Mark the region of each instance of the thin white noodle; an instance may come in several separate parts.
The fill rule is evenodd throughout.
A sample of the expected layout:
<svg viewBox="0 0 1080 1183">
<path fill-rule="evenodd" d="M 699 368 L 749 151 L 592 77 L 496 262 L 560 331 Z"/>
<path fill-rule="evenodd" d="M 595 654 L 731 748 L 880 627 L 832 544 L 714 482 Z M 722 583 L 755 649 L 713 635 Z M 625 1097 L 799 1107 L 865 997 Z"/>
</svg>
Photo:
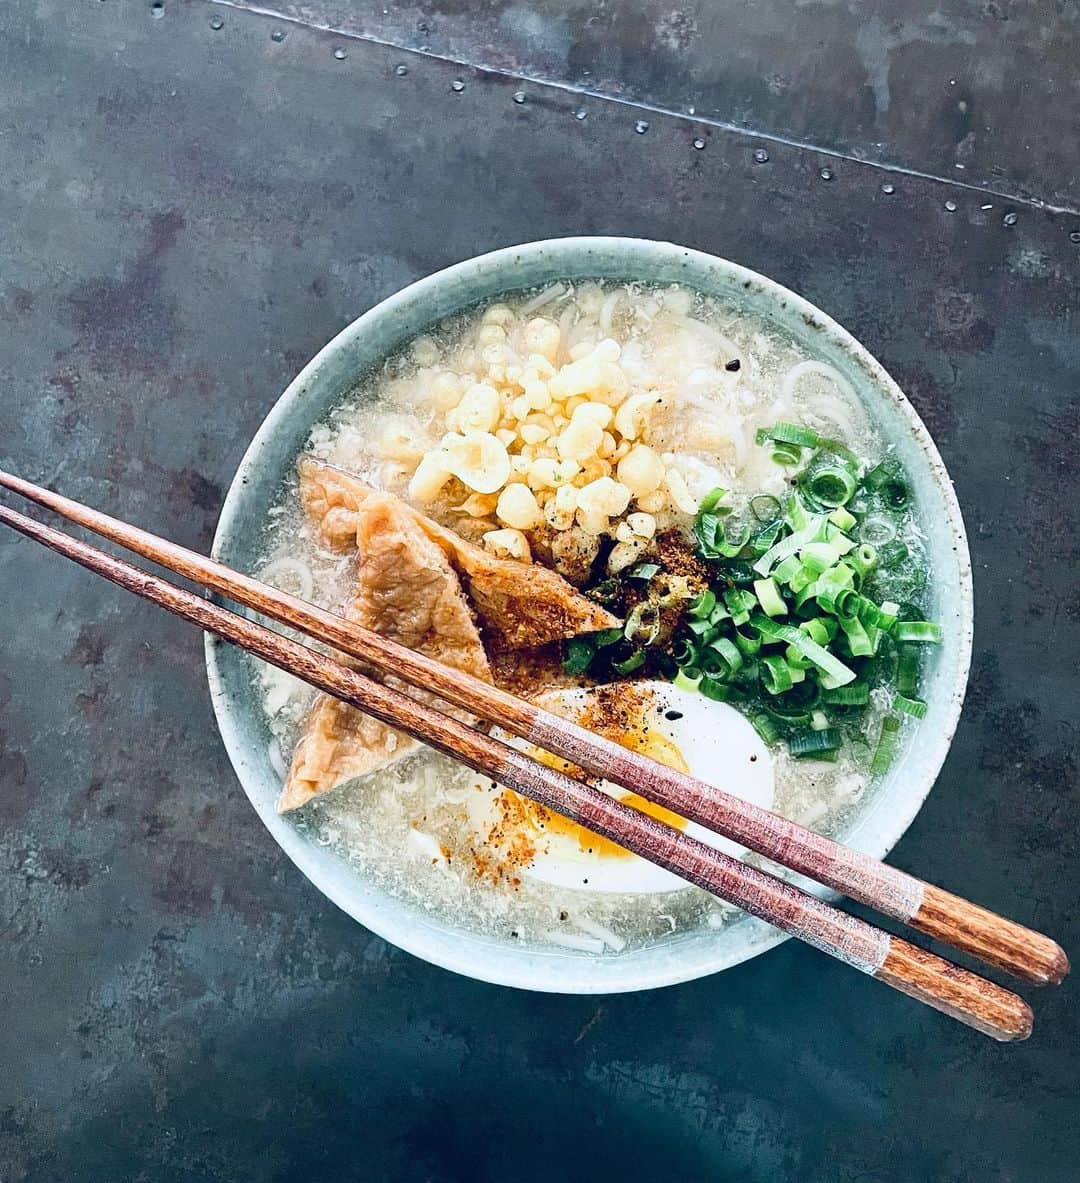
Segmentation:
<svg viewBox="0 0 1080 1183">
<path fill-rule="evenodd" d="M 574 922 L 578 928 L 591 936 L 600 940 L 615 952 L 619 952 L 626 947 L 627 941 L 611 929 L 587 917 L 574 917 Z"/>
<path fill-rule="evenodd" d="M 559 364 L 565 364 L 568 358 L 569 343 L 568 339 L 570 331 L 578 315 L 577 305 L 571 304 L 566 307 L 561 315 L 558 323 L 560 332 Z"/>
<path fill-rule="evenodd" d="M 527 316 L 556 300 L 565 293 L 567 289 L 563 283 L 556 283 L 543 290 L 523 305 L 520 310 L 520 315 Z"/>
<path fill-rule="evenodd" d="M 624 293 L 622 289 L 617 289 L 605 298 L 600 313 L 599 322 L 602 335 L 607 338 L 611 333 L 614 313 L 619 301 Z"/>
<path fill-rule="evenodd" d="M 603 953 L 605 949 L 604 940 L 562 932 L 555 930 L 548 930 L 538 934 L 545 940 L 555 945 L 582 952 L 597 953 Z"/>
<path fill-rule="evenodd" d="M 851 400 L 855 399 L 855 391 L 846 378 L 832 366 L 817 361 L 807 360 L 794 365 L 786 374 L 782 382 L 781 395 L 783 399 L 791 399 L 800 381 L 808 374 L 816 374 L 833 382 L 840 394 Z"/>
<path fill-rule="evenodd" d="M 288 771 L 277 740 L 275 739 L 270 742 L 267 749 L 267 754 L 272 767 L 283 784 L 286 779 Z"/>
</svg>

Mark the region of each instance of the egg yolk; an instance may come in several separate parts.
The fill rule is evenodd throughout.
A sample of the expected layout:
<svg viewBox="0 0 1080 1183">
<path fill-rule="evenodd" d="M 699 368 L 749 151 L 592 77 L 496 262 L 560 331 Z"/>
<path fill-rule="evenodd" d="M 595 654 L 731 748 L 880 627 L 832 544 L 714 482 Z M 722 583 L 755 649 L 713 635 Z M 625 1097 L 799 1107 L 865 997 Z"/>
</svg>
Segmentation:
<svg viewBox="0 0 1080 1183">
<path fill-rule="evenodd" d="M 583 826 L 535 802 L 521 799 L 529 824 L 539 832 L 575 838 L 581 851 L 605 858 L 621 858 L 634 857 L 632 853 L 608 839 L 594 833 Z M 637 751 L 677 771 L 689 773 L 690 769 L 679 748 L 672 739 L 654 726 L 609 736 L 628 750 Z M 684 830 L 687 824 L 686 820 L 669 810 L 630 791 L 619 789 L 617 799 L 675 829 Z M 529 753 L 541 763 L 561 771 L 568 770 L 567 761 L 534 747 Z"/>
</svg>

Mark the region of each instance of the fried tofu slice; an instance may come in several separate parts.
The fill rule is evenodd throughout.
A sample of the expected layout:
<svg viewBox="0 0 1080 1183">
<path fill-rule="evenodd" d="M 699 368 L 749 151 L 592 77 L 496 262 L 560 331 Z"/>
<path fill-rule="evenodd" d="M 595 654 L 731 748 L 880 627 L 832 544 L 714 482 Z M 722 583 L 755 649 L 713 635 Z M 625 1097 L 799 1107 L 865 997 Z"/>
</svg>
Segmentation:
<svg viewBox="0 0 1080 1183">
<path fill-rule="evenodd" d="M 396 498 L 370 491 L 361 504 L 348 511 L 349 534 L 358 551 L 356 588 L 347 612 L 349 619 L 386 637 L 486 681 L 493 679 L 472 612 L 458 578 L 444 551 L 418 525 L 408 508 Z M 398 760 L 419 748 L 417 740 L 323 693 L 313 705 L 277 806 L 279 813 L 298 808 L 317 795 Z M 331 522 L 341 521 L 341 514 L 330 517 Z M 387 684 L 404 685 L 389 677 Z"/>
<path fill-rule="evenodd" d="M 620 620 L 579 593 L 560 575 L 541 565 L 497 558 L 398 499 L 392 498 L 430 540 L 439 546 L 460 578 L 480 622 L 485 640 L 493 650 L 535 649 L 556 640 L 618 626 Z M 364 545 L 358 537 L 358 522 L 363 508 L 370 499 L 389 497 L 341 469 L 306 458 L 300 462 L 300 497 L 307 513 L 318 526 L 326 545 L 341 552 Z"/>
</svg>

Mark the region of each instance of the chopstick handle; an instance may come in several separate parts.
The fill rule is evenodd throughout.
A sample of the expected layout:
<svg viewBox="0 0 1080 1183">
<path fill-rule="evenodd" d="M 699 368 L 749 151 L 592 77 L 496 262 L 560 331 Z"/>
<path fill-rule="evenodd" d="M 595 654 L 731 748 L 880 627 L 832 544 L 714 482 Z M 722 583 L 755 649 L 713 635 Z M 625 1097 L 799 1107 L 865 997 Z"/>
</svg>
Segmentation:
<svg viewBox="0 0 1080 1183">
<path fill-rule="evenodd" d="M 502 690 L 439 663 L 210 559 L 50 490 L 0 470 L 0 484 L 149 559 L 271 617 L 292 625 L 356 658 L 392 668 L 411 684 L 431 689 L 453 703 L 530 739 L 533 743 L 641 795 L 930 936 L 1034 984 L 1058 984 L 1070 970 L 1063 948 L 1047 937 L 704 782 L 668 768 Z"/>
<path fill-rule="evenodd" d="M 878 980 L 1000 1041 L 1025 1040 L 1032 1031 L 1033 1017 L 1029 1006 L 1021 997 L 894 935 L 882 965 L 873 976 Z"/>
<path fill-rule="evenodd" d="M 390 725 L 402 729 L 470 767 L 564 815 L 846 963 L 996 1039 L 1007 1042 L 1028 1037 L 1033 1015 L 1023 1000 L 1005 989 L 896 938 L 792 885 L 744 863 L 539 762 L 519 750 L 287 638 L 66 535 L 0 506 L 0 521 L 96 573 Z"/>
<path fill-rule="evenodd" d="M 1039 985 L 1060 983 L 1069 972 L 1069 961 L 1063 949 L 1052 939 L 938 887 L 915 880 L 923 889 L 922 902 L 907 922 L 914 928 L 1001 969 Z"/>
</svg>

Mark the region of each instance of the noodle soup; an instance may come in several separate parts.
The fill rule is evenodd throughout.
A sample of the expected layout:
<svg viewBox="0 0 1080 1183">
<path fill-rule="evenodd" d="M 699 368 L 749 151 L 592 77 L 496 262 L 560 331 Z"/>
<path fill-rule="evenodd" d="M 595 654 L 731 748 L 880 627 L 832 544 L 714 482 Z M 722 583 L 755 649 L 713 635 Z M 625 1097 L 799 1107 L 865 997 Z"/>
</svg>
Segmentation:
<svg viewBox="0 0 1080 1183">
<path fill-rule="evenodd" d="M 682 287 L 577 282 L 556 284 L 450 318 L 368 375 L 311 433 L 301 467 L 272 511 L 264 539 L 263 579 L 401 639 L 420 638 L 440 658 L 536 699 L 609 737 L 825 832 L 835 833 L 888 762 L 901 730 L 918 726 L 920 653 L 936 640 L 935 625 L 922 619 L 930 561 L 903 475 L 844 377 L 775 327 Z M 363 725 L 279 671 L 260 666 L 252 671 L 273 738 L 270 752 L 295 824 L 395 895 L 449 923 L 531 945 L 617 955 L 678 933 L 728 924 L 734 910 L 464 770 L 447 758 Z M 547 609 L 499 615 L 489 588 L 513 589 L 515 579 Z M 437 594 L 441 624 L 424 606 Z M 462 601 L 445 621 L 447 596 Z"/>
</svg>

